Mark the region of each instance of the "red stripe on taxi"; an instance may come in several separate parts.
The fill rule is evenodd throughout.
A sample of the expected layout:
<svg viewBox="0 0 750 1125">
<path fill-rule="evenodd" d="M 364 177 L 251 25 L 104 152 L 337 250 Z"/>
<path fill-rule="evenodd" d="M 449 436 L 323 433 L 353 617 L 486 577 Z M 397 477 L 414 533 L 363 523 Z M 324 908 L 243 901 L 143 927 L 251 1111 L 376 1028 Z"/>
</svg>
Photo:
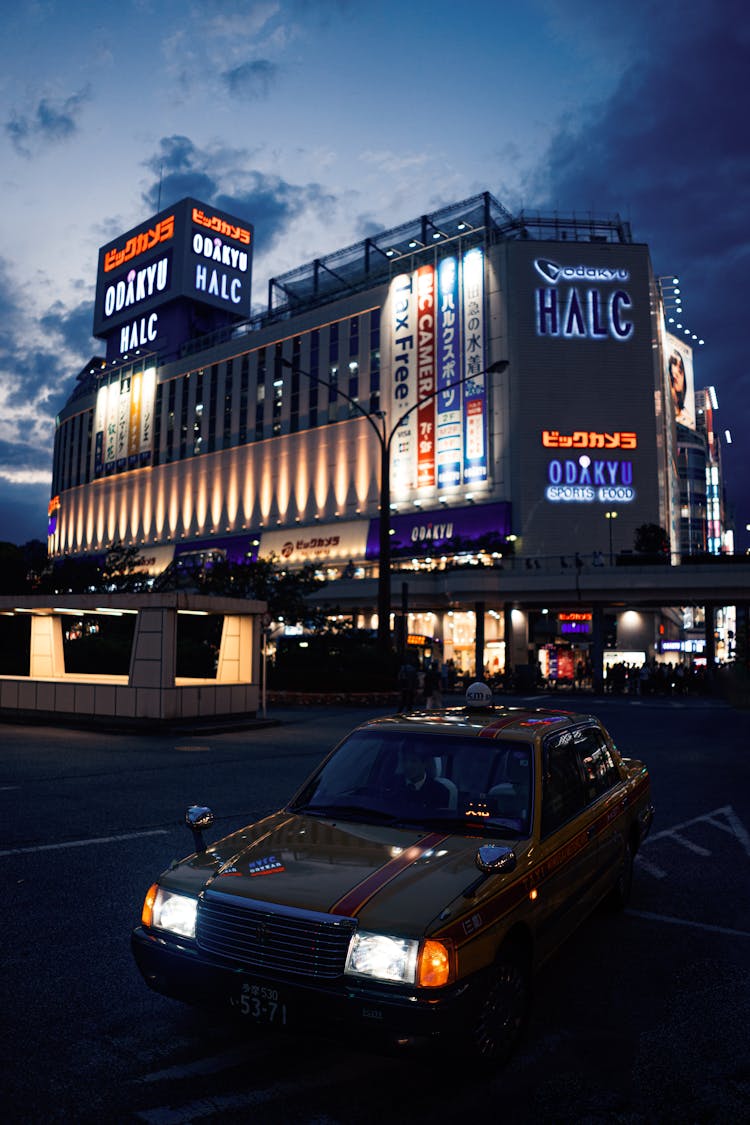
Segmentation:
<svg viewBox="0 0 750 1125">
<path fill-rule="evenodd" d="M 352 917 L 358 913 L 370 899 L 408 867 L 421 858 L 427 852 L 448 838 L 445 834 L 431 833 L 415 844 L 407 848 L 398 856 L 370 875 L 345 895 L 330 909 L 330 913 Z"/>
<path fill-rule="evenodd" d="M 521 715 L 517 714 L 510 717 L 505 717 L 494 721 L 482 729 L 477 736 L 480 738 L 495 738 L 501 730 L 508 726 L 518 722 Z"/>
</svg>

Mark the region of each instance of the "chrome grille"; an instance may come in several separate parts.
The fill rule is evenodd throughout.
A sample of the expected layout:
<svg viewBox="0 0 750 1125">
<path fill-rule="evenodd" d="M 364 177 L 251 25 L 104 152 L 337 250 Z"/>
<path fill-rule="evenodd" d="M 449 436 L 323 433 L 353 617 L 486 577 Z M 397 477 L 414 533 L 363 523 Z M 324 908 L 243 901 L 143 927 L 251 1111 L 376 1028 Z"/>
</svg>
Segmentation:
<svg viewBox="0 0 750 1125">
<path fill-rule="evenodd" d="M 245 900 L 208 890 L 199 900 L 195 938 L 199 947 L 209 953 L 254 968 L 288 973 L 313 978 L 334 978 L 343 974 L 351 935 L 357 926 L 355 920 L 279 906 L 253 900 Z"/>
</svg>

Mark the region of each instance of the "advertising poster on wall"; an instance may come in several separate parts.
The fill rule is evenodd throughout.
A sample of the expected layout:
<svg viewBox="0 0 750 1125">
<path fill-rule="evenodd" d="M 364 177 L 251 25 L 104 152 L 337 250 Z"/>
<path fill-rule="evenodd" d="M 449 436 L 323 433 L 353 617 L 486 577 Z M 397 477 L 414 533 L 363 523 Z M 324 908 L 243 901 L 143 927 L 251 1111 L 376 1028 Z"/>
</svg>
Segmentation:
<svg viewBox="0 0 750 1125">
<path fill-rule="evenodd" d="M 436 409 L 434 396 L 436 389 L 435 358 L 435 269 L 432 263 L 419 268 L 417 272 L 417 323 L 418 341 L 417 376 L 417 400 L 420 404 L 417 411 L 417 487 L 432 487 L 435 483 L 435 448 L 436 436 L 435 417 Z"/>
<path fill-rule="evenodd" d="M 94 479 L 148 465 L 152 457 L 153 418 L 156 383 L 156 368 L 151 366 L 145 369 L 129 367 L 112 378 L 112 382 L 99 387 L 94 412 L 94 437 L 92 453 L 92 472 Z"/>
<path fill-rule="evenodd" d="M 454 256 L 441 260 L 438 269 L 437 349 L 437 385 L 436 416 L 437 433 L 436 452 L 438 489 L 461 484 L 462 419 L 462 386 L 451 386 L 460 379 L 460 327 L 458 311 L 458 261 Z"/>
<path fill-rule="evenodd" d="M 417 316 L 417 298 L 415 290 L 415 276 L 411 274 L 402 274 L 393 279 L 391 290 L 392 305 L 391 326 L 391 348 L 393 373 L 390 416 L 394 423 L 408 411 L 413 411 L 394 435 L 391 468 L 391 484 L 396 495 L 410 491 L 415 485 L 416 419 L 413 409 L 418 403 L 416 374 L 417 358 L 415 344 Z"/>
<path fill-rule="evenodd" d="M 453 255 L 394 278 L 391 283 L 391 349 L 393 376 L 391 396 L 391 417 L 395 420 L 413 410 L 394 436 L 391 481 L 395 497 L 417 488 L 445 488 L 485 481 L 488 477 L 488 402 L 485 370 L 484 251 L 476 246 L 459 260 Z"/>
<path fill-rule="evenodd" d="M 487 403 L 485 367 L 484 328 L 484 256 L 481 248 L 475 247 L 463 256 L 463 344 L 464 372 L 467 380 L 464 386 L 464 459 L 463 476 L 465 484 L 473 484 L 487 479 L 488 466 L 487 449 Z"/>
<path fill-rule="evenodd" d="M 696 426 L 693 359 L 692 348 L 673 335 L 665 332 L 665 374 L 667 401 L 671 401 L 674 419 L 678 423 L 694 430 Z"/>
</svg>

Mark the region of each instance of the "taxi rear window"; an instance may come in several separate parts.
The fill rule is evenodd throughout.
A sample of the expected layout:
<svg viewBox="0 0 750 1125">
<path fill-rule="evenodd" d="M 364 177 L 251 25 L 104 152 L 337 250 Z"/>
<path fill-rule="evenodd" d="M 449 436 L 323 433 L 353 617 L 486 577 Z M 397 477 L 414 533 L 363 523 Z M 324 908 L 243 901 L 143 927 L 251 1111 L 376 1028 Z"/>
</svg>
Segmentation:
<svg viewBox="0 0 750 1125">
<path fill-rule="evenodd" d="M 576 815 L 600 796 L 610 790 L 619 780 L 619 774 L 613 757 L 602 732 L 596 725 L 558 733 L 547 739 L 544 746 L 543 794 L 542 803 L 542 835 L 547 835 Z"/>
</svg>

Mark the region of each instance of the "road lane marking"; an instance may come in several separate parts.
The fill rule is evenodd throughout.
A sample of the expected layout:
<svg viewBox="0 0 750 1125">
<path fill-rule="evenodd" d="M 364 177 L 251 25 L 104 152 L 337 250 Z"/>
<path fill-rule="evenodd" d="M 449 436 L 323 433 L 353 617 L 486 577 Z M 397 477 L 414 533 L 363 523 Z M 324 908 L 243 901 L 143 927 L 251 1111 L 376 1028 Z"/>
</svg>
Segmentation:
<svg viewBox="0 0 750 1125">
<path fill-rule="evenodd" d="M 203 1118 L 212 1118 L 233 1111 L 242 1111 L 243 1119 L 252 1120 L 252 1110 L 276 1102 L 281 1098 L 309 1093 L 314 1094 L 321 1090 L 328 1090 L 340 1078 L 339 1067 L 292 1081 L 275 1081 L 267 1088 L 255 1090 L 245 1090 L 234 1093 L 218 1093 L 180 1105 L 170 1104 L 132 1111 L 134 1118 L 150 1125 L 189 1125 Z M 366 1079 L 371 1082 L 377 1066 L 388 1060 L 364 1058 L 355 1060 L 348 1060 L 344 1068 L 346 1081 L 357 1083 Z M 317 1113 L 314 1119 L 318 1125 L 334 1124 L 340 1118 Z"/>
<path fill-rule="evenodd" d="M 711 852 L 703 847 L 695 843 L 676 831 L 670 833 L 672 839 L 678 842 L 686 848 L 698 855 L 706 857 L 710 856 Z"/>
<path fill-rule="evenodd" d="M 137 1078 L 137 1083 L 152 1083 L 215 1074 L 247 1062 L 251 1053 L 246 1043 L 240 1047 L 236 1047 L 214 1056 L 200 1058 L 188 1063 L 174 1065 L 159 1071 L 151 1072 Z"/>
<path fill-rule="evenodd" d="M 709 825 L 735 837 L 750 858 L 750 835 L 733 808 L 728 805 L 658 832 L 652 833 L 643 841 L 641 848 L 649 847 L 657 841 L 670 840 L 699 855 L 710 856 L 711 852 L 685 837 L 683 830 L 699 825 Z"/>
<path fill-rule="evenodd" d="M 667 872 L 646 858 L 639 852 L 635 858 L 635 862 L 640 866 L 638 867 L 659 880 L 667 877 Z"/>
<path fill-rule="evenodd" d="M 737 936 L 750 938 L 750 932 L 684 919 L 643 911 L 627 909 L 626 913 L 631 916 L 651 921 L 655 921 L 713 932 L 733 936 Z"/>
<path fill-rule="evenodd" d="M 123 841 L 152 836 L 170 834 L 168 829 L 154 829 L 103 837 L 32 846 L 13 848 L 0 850 L 0 856 L 5 856 L 34 853 L 39 852 L 89 846 Z"/>
</svg>

